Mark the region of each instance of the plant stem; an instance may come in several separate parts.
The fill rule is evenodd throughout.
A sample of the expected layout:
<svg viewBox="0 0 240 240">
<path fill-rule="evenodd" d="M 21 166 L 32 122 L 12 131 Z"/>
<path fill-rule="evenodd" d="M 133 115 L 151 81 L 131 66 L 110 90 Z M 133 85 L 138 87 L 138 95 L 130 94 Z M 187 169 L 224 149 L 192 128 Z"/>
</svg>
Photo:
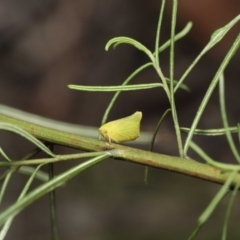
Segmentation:
<svg viewBox="0 0 240 240">
<path fill-rule="evenodd" d="M 108 151 L 114 159 L 115 158 L 147 166 L 159 168 L 174 172 L 209 181 L 221 184 L 225 183 L 225 182 L 229 175 L 229 173 L 222 173 L 221 170 L 215 167 L 189 159 L 185 159 L 180 157 L 165 155 L 137 149 L 117 144 L 110 144 L 106 142 L 69 133 L 58 130 L 53 129 L 42 126 L 0 114 L 0 121 L 10 123 L 16 125 L 21 128 L 27 131 L 31 134 L 40 139 L 56 144 L 62 145 L 73 148 L 79 149 L 90 152 L 103 151 Z M 232 185 L 233 187 L 240 179 L 240 175 L 238 174 L 234 179 Z"/>
</svg>

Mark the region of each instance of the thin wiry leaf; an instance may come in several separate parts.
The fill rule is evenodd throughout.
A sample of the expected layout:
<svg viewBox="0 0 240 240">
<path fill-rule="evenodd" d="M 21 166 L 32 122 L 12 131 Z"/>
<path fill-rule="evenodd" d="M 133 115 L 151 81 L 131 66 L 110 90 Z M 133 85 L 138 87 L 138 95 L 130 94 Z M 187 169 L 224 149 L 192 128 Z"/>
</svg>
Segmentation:
<svg viewBox="0 0 240 240">
<path fill-rule="evenodd" d="M 46 147 L 43 143 L 33 136 L 26 131 L 12 124 L 0 122 L 0 129 L 1 129 L 13 132 L 23 137 L 31 142 L 41 149 L 43 151 L 49 155 L 53 157 L 56 155 Z"/>
</svg>

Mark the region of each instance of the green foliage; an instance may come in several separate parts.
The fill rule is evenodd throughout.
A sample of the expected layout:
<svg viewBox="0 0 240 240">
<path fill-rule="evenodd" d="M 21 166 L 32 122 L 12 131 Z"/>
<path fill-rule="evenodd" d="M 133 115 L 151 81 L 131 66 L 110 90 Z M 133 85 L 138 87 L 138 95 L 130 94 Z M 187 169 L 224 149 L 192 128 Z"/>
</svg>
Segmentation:
<svg viewBox="0 0 240 240">
<path fill-rule="evenodd" d="M 102 120 L 102 125 L 106 122 L 110 111 L 113 107 L 116 100 L 123 91 L 134 91 L 143 90 L 160 87 L 163 88 L 171 108 L 165 110 L 152 136 L 152 140 L 150 144 L 150 151 L 153 150 L 156 135 L 167 113 L 171 113 L 174 125 L 180 158 L 184 158 L 188 158 L 188 149 L 191 148 L 204 159 L 206 163 L 217 168 L 223 173 L 229 172 L 227 179 L 206 209 L 199 218 L 197 227 L 190 236 L 189 239 L 194 239 L 197 235 L 201 228 L 206 223 L 221 201 L 228 193 L 232 193 L 228 205 L 222 233 L 222 239 L 226 239 L 227 233 L 227 227 L 233 202 L 240 185 L 239 179 L 234 186 L 234 192 L 229 190 L 237 176 L 240 169 L 240 157 L 232 137 L 233 132 L 240 135 L 239 126 L 231 127 L 228 125 L 227 114 L 225 103 L 224 80 L 224 72 L 240 45 L 240 35 L 238 35 L 219 67 L 208 88 L 199 106 L 190 128 L 184 128 L 179 125 L 178 114 L 175 104 L 175 94 L 179 88 L 187 92 L 189 89 L 184 82 L 191 71 L 203 56 L 223 38 L 240 19 L 240 14 L 225 26 L 215 31 L 212 35 L 208 43 L 192 63 L 186 70 L 179 80 L 174 79 L 174 47 L 177 41 L 184 37 L 191 30 L 192 24 L 188 23 L 184 29 L 179 33 L 175 35 L 175 30 L 177 11 L 177 1 L 173 0 L 173 6 L 171 26 L 171 37 L 167 42 L 160 46 L 160 33 L 165 5 L 165 1 L 162 2 L 156 34 L 155 49 L 152 51 L 136 40 L 125 36 L 116 37 L 110 40 L 106 45 L 105 50 L 108 51 L 111 47 L 115 48 L 123 44 L 128 44 L 147 55 L 149 61 L 137 69 L 128 77 L 123 82 L 121 86 L 85 86 L 67 85 L 71 89 L 85 91 L 99 91 L 101 92 L 112 91 L 116 92 L 105 111 Z M 21 211 L 42 196 L 60 186 L 73 177 L 107 158 L 111 155 L 110 151 L 98 151 L 95 153 L 86 153 L 66 155 L 56 155 L 45 145 L 40 141 L 30 134 L 17 126 L 11 124 L 0 122 L 0 129 L 14 132 L 36 145 L 38 150 L 40 150 L 52 157 L 44 159 L 32 159 L 35 153 L 29 155 L 25 158 L 21 160 L 13 162 L 4 152 L 0 147 L 0 152 L 6 161 L 0 163 L 0 166 L 8 166 L 8 169 L 2 178 L 3 182 L 0 193 L 0 203 L 4 196 L 10 180 L 13 174 L 17 171 L 30 175 L 29 179 L 25 185 L 17 201 L 11 205 L 0 214 L 0 224 L 4 226 L 0 234 L 0 240 L 4 238 L 15 216 Z M 197 134 L 201 134 L 206 136 L 221 135 L 225 135 L 230 148 L 237 163 L 235 164 L 220 163 L 208 156 L 200 146 L 193 142 L 193 137 Z M 210 98 L 218 85 L 219 87 L 220 110 L 222 118 L 223 128 L 219 129 L 196 129 L 199 123 Z M 48 173 L 44 172 L 40 170 L 43 165 L 55 162 L 75 159 L 88 158 L 85 162 L 79 164 L 52 178 L 48 178 Z M 159 78 L 159 83 L 129 84 L 136 76 L 148 67 L 152 67 L 156 72 Z M 165 76 L 162 71 L 159 56 L 166 49 L 170 48 L 169 76 Z M 29 188 L 35 178 L 41 179 L 43 183 L 29 192 Z M 182 134 L 183 131 L 187 132 L 187 138 L 183 145 Z M 34 164 L 38 167 L 26 167 L 25 164 Z M 114 150 L 116 154 L 121 154 L 121 150 Z M 144 179 L 147 181 L 147 174 Z M 187 159 L 185 164 L 188 165 Z"/>
</svg>

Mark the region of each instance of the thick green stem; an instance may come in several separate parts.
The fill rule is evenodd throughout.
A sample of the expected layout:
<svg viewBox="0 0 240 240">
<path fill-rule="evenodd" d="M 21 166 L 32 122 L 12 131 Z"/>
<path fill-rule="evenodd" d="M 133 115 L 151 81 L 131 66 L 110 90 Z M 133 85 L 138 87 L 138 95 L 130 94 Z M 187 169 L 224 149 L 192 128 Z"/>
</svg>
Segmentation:
<svg viewBox="0 0 240 240">
<path fill-rule="evenodd" d="M 193 177 L 217 183 L 222 184 L 225 182 L 229 175 L 229 173 L 222 173 L 220 169 L 190 159 L 186 159 L 179 157 L 164 155 L 147 151 L 137 149 L 126 146 L 115 144 L 110 144 L 106 142 L 65 132 L 49 128 L 28 122 L 7 116 L 7 115 L 0 114 L 0 122 L 5 122 L 13 124 L 27 131 L 31 134 L 40 139 L 46 141 L 56 144 L 62 145 L 86 151 L 90 152 L 109 151 L 111 155 L 115 158 L 140 164 L 147 166 L 159 168 L 187 175 Z M 234 179 L 232 185 L 234 186 L 240 179 L 239 173 Z"/>
</svg>

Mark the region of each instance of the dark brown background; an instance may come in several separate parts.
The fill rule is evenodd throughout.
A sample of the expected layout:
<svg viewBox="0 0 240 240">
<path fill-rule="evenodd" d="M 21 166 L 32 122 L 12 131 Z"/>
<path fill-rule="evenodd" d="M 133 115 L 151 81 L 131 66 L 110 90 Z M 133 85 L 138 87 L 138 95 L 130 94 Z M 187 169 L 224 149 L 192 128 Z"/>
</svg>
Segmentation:
<svg viewBox="0 0 240 240">
<path fill-rule="evenodd" d="M 127 36 L 137 39 L 149 48 L 154 49 L 155 34 L 159 10 L 160 1 L 115 1 L 45 0 L 40 1 L 22 0 L 1 0 L 0 5 L 0 103 L 51 118 L 79 124 L 99 126 L 104 111 L 113 93 L 88 93 L 73 91 L 66 88 L 67 84 L 97 85 L 120 84 L 135 69 L 148 60 L 145 55 L 130 46 L 119 46 L 116 50 L 104 51 L 104 46 L 109 39 L 118 36 Z M 108 160 L 79 175 L 64 187 L 57 190 L 57 201 L 59 225 L 61 239 L 90 239 L 186 239 L 197 223 L 197 219 L 220 187 L 216 185 L 157 169 L 150 169 L 149 183 L 146 187 L 143 182 L 144 167 L 119 161 Z M 222 0 L 198 1 L 183 0 L 179 2 L 177 31 L 181 30 L 189 20 L 194 24 L 189 35 L 176 44 L 175 78 L 178 79 L 208 41 L 213 31 L 227 23 L 239 13 L 240 2 L 235 0 L 227 1 Z M 177 107 L 179 111 L 179 118 L 181 126 L 189 126 L 200 102 L 215 72 L 239 31 L 239 23 L 221 43 L 203 58 L 187 79 L 187 83 L 191 90 L 191 94 L 181 91 L 177 93 Z M 142 130 L 153 131 L 159 118 L 168 106 L 168 102 L 163 91 L 158 89 L 123 94 L 119 99 L 111 114 L 112 119 L 129 115 L 138 110 L 143 112 Z M 17 216 L 6 239 L 43 240 L 51 238 L 49 222 L 48 197 L 43 197 Z M 229 122 L 233 125 L 237 123 L 239 118 L 239 52 L 226 70 L 227 103 L 229 118 Z M 177 150 L 171 118 L 168 116 L 160 130 L 155 151 L 175 155 Z M 196 239 L 220 239 L 221 230 L 227 203 L 226 198 Z M 1 133 L 0 143 L 12 158 L 19 158 L 32 149 L 31 145 L 12 134 Z M 224 137 L 217 139 L 198 138 L 199 143 L 205 143 L 204 149 L 216 159 L 223 161 L 234 161 L 230 154 Z M 201 127 L 221 127 L 217 91 L 205 111 Z M 27 178 L 23 176 L 15 176 L 12 180 L 3 207 L 15 200 Z M 161 43 L 169 38 L 171 9 L 171 1 L 167 1 Z M 158 81 L 154 70 L 147 70 L 135 79 L 134 83 L 145 83 Z M 238 223 L 232 220 L 230 229 L 231 239 L 239 239 Z M 162 70 L 168 75 L 168 51 L 161 55 Z M 74 163 L 56 164 L 56 172 L 62 172 Z M 233 214 L 233 219 L 240 215 L 236 205 Z M 66 149 L 56 149 L 60 152 L 73 152 Z M 148 145 L 140 147 L 148 150 Z"/>
</svg>

